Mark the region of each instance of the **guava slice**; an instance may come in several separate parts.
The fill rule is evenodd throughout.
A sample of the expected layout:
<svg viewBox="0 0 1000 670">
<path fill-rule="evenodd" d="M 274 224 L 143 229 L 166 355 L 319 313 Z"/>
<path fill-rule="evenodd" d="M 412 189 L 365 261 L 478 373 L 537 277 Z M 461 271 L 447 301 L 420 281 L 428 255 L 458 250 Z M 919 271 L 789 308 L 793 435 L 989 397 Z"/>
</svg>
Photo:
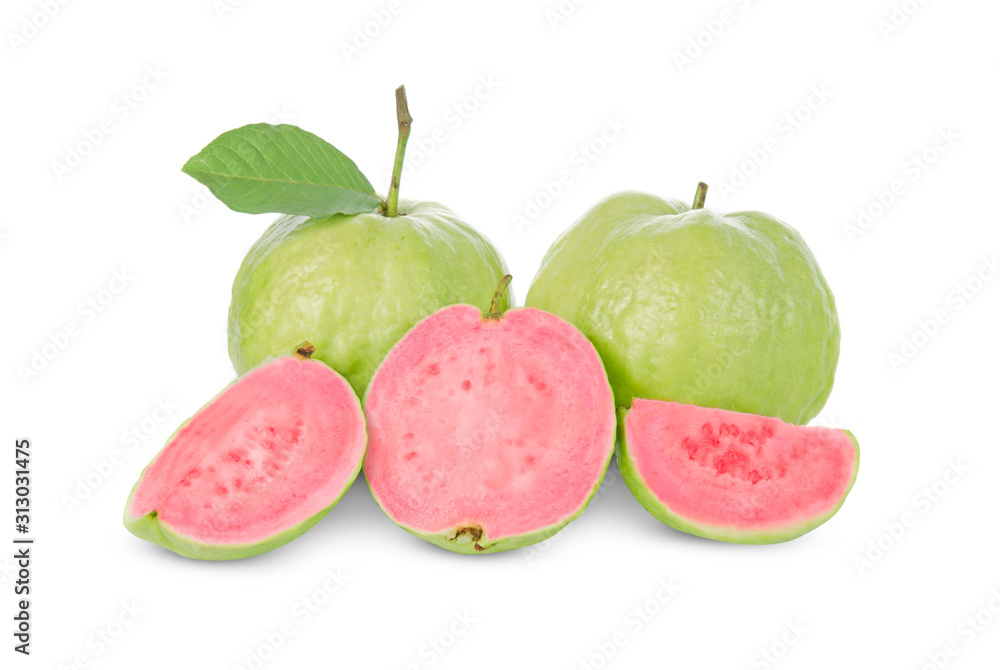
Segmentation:
<svg viewBox="0 0 1000 670">
<path fill-rule="evenodd" d="M 613 450 L 616 420 L 612 392 L 597 351 L 574 326 L 551 314 L 533 308 L 514 308 L 501 315 L 484 315 L 473 305 L 456 305 L 439 310 L 419 323 L 392 349 L 374 375 L 364 401 L 371 440 L 363 469 L 372 494 L 389 518 L 409 532 L 446 549 L 467 554 L 497 552 L 522 547 L 549 538 L 581 513 L 602 481 Z"/>
<path fill-rule="evenodd" d="M 337 503 L 360 471 L 367 440 L 364 417 L 358 398 L 345 379 L 322 362 L 308 359 L 313 349 L 305 344 L 295 355 L 281 356 L 252 370 L 236 380 L 183 424 L 144 470 L 129 496 L 124 515 L 125 526 L 134 534 L 187 557 L 211 560 L 237 559 L 263 553 L 293 540 L 314 525 Z"/>
<path fill-rule="evenodd" d="M 848 430 L 785 424 L 780 419 L 656 400 L 635 399 L 630 409 L 622 409 L 617 459 L 624 481 L 641 504 L 655 517 L 678 530 L 716 540 L 752 544 L 776 543 L 793 539 L 828 521 L 841 507 L 857 476 L 860 453 L 857 441 Z"/>
</svg>

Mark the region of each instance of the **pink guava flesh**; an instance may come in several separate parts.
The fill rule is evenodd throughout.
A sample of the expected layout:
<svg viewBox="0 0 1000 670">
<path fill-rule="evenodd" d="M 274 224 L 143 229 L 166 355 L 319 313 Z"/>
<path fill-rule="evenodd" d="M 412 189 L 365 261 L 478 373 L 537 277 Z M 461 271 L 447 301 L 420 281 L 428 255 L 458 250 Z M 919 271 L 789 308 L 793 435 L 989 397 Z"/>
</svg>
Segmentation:
<svg viewBox="0 0 1000 670">
<path fill-rule="evenodd" d="M 413 328 L 392 350 L 374 376 L 364 403 L 371 436 L 365 462 L 365 476 L 377 501 L 396 523 L 417 534 L 461 534 L 465 528 L 491 540 L 521 536 L 566 523 L 582 510 L 601 481 L 613 448 L 615 425 L 613 398 L 602 363 L 592 345 L 575 327 L 549 313 L 530 308 L 509 309 L 500 319 L 486 318 L 473 306 L 457 305 L 438 311 Z"/>
<path fill-rule="evenodd" d="M 640 482 L 666 511 L 688 526 L 725 529 L 737 536 L 773 533 L 802 526 L 812 520 L 825 520 L 839 507 L 855 480 L 858 462 L 857 444 L 849 433 L 839 429 L 790 425 L 774 418 L 661 401 L 636 399 L 624 419 L 624 450 L 628 462 L 622 466 L 623 473 Z M 649 508 L 653 501 L 639 499 Z"/>
<path fill-rule="evenodd" d="M 322 363 L 288 356 L 254 369 L 231 385 L 183 426 L 147 468 L 135 490 L 128 511 L 134 519 L 155 512 L 158 522 L 192 541 L 212 545 L 253 545 L 299 524 L 333 504 L 356 475 L 366 444 L 364 420 L 357 397 L 344 379 Z"/>
</svg>

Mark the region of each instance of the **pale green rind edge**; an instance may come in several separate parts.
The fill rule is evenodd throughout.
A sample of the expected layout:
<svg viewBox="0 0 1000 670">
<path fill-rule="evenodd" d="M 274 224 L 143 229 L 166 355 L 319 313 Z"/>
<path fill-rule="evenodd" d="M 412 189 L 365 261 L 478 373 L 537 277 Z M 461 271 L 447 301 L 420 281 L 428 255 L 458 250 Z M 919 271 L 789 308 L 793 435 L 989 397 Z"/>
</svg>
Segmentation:
<svg viewBox="0 0 1000 670">
<path fill-rule="evenodd" d="M 855 448 L 854 467 L 851 478 L 839 502 L 825 513 L 804 520 L 798 524 L 765 531 L 743 531 L 729 527 L 699 524 L 687 521 L 673 512 L 657 498 L 646 485 L 628 452 L 625 424 L 626 414 L 630 409 L 618 408 L 618 444 L 616 448 L 616 459 L 624 481 L 633 495 L 647 511 L 662 522 L 680 531 L 709 539 L 742 544 L 771 544 L 785 542 L 799 537 L 823 524 L 835 515 L 844 503 L 856 480 L 860 462 L 860 447 L 858 441 L 850 430 L 840 429 L 851 438 Z"/>
<path fill-rule="evenodd" d="M 159 545 L 184 557 L 202 560 L 218 561 L 242 559 L 268 552 L 293 540 L 309 530 L 335 507 L 354 483 L 362 467 L 368 443 L 367 422 L 361 403 L 352 389 L 362 423 L 362 429 L 365 443 L 358 461 L 344 487 L 331 504 L 299 524 L 257 543 L 238 545 L 217 545 L 200 543 L 189 537 L 176 532 L 153 512 L 137 518 L 129 513 L 136 492 L 148 468 L 153 464 L 181 430 L 188 425 L 192 417 L 185 420 L 167 440 L 164 446 L 145 467 L 131 490 L 125 506 L 123 521 L 127 530 L 139 538 Z M 202 406 L 195 414 L 214 402 L 221 395 L 240 380 L 242 376 L 234 380 Z M 255 367 L 261 367 L 276 359 L 270 358 Z M 326 365 L 321 361 L 313 359 L 316 364 Z"/>
<path fill-rule="evenodd" d="M 370 492 L 384 514 L 398 526 L 407 532 L 430 543 L 459 554 L 474 555 L 496 553 L 523 548 L 543 541 L 553 536 L 578 517 L 587 507 L 599 488 L 609 467 L 613 450 L 611 450 L 591 491 L 578 509 L 565 520 L 534 532 L 492 540 L 485 535 L 476 543 L 471 540 L 460 542 L 453 538 L 457 528 L 450 528 L 434 533 L 417 530 L 394 519 L 384 507 L 370 484 L 366 479 Z M 483 549 L 475 550 L 477 544 Z"/>
<path fill-rule="evenodd" d="M 373 498 L 387 518 L 407 532 L 432 544 L 457 553 L 467 555 L 475 555 L 497 553 L 523 548 L 543 541 L 553 536 L 578 517 L 587 508 L 603 481 L 615 450 L 613 447 L 608 453 L 591 491 L 577 510 L 563 521 L 543 528 L 537 531 L 520 535 L 503 537 L 493 540 L 484 535 L 479 542 L 468 541 L 459 542 L 451 537 L 462 524 L 436 532 L 428 532 L 415 529 L 396 520 L 385 508 L 365 475 L 365 481 Z M 613 399 L 613 393 L 601 360 L 591 342 L 572 324 L 565 322 L 579 332 L 584 341 L 590 346 L 604 373 L 605 383 Z M 370 383 L 364 395 L 363 407 L 368 396 L 371 386 Z M 457 306 L 450 305 L 437 310 L 438 312 Z M 616 440 L 616 432 L 612 430 L 612 440 Z M 617 416 L 612 413 L 612 421 L 617 422 Z M 389 359 L 387 354 L 379 368 Z M 374 379 L 378 372 L 377 367 L 371 378 Z M 482 547 L 481 551 L 474 548 L 477 544 Z M 435 313 L 424 318 L 431 318 Z M 416 329 L 415 324 L 410 330 Z"/>
</svg>

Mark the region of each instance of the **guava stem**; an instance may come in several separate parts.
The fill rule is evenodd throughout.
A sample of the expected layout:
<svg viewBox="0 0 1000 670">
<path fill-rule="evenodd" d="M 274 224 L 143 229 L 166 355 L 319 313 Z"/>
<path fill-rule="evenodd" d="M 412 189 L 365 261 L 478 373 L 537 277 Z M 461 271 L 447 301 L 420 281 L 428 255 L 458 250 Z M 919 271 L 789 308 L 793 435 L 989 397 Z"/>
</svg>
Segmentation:
<svg viewBox="0 0 1000 670">
<path fill-rule="evenodd" d="M 315 347 L 308 341 L 305 341 L 298 346 L 294 352 L 296 356 L 302 360 L 309 360 L 315 351 Z"/>
<path fill-rule="evenodd" d="M 390 217 L 396 217 L 398 212 L 398 194 L 406 147 L 410 133 L 410 127 L 412 123 L 412 118 L 410 114 L 404 86 L 400 86 L 395 90 L 399 134 L 390 187 L 388 193 L 386 215 Z"/>
<path fill-rule="evenodd" d="M 503 314 L 500 307 L 503 294 L 513 278 L 510 274 L 506 274 L 500 280 L 497 287 L 491 302 L 489 312 L 485 317 L 489 319 L 500 319 Z"/>
<path fill-rule="evenodd" d="M 699 182 L 696 192 L 693 204 L 692 209 L 700 209 L 704 207 L 707 195 L 708 185 L 703 182 Z"/>
</svg>

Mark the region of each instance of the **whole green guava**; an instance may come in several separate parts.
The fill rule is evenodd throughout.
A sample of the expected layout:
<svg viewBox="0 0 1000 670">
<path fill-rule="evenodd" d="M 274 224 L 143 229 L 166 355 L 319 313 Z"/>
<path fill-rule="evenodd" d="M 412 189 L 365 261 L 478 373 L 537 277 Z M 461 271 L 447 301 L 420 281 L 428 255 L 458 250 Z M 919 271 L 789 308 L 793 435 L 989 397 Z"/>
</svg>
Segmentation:
<svg viewBox="0 0 1000 670">
<path fill-rule="evenodd" d="M 390 348 L 418 321 L 445 306 L 462 302 L 487 309 L 498 281 L 507 271 L 504 261 L 488 239 L 457 218 L 449 209 L 437 203 L 399 200 L 399 216 L 387 217 L 380 211 L 351 215 L 337 214 L 320 221 L 302 215 L 279 218 L 250 249 L 234 281 L 228 323 L 229 355 L 239 375 L 309 339 L 315 346 L 318 358 L 342 374 L 362 398 L 371 376 Z M 514 303 L 509 287 L 501 298 L 504 310 Z"/>
<path fill-rule="evenodd" d="M 549 250 L 527 296 L 526 305 L 550 311 L 573 323 L 592 341 L 604 361 L 618 406 L 629 406 L 633 398 L 655 399 L 776 417 L 790 423 L 806 423 L 821 410 L 831 390 L 839 354 L 840 330 L 834 299 L 814 257 L 799 234 L 781 221 L 757 211 L 721 215 L 676 201 L 636 192 L 623 192 L 601 201 L 559 237 Z"/>
</svg>

